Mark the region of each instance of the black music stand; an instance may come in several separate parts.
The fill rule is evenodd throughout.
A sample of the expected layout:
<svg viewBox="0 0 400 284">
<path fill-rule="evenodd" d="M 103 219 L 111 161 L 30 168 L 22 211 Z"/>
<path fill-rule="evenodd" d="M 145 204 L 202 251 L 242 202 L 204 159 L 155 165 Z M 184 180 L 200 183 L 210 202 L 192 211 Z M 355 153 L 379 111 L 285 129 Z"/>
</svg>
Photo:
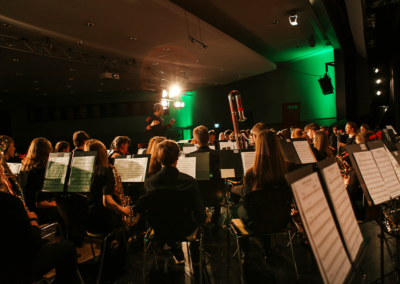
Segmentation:
<svg viewBox="0 0 400 284">
<path fill-rule="evenodd" d="M 71 153 L 61 152 L 57 152 L 59 153 L 50 153 L 46 168 L 43 187 L 41 192 L 52 192 L 63 193 L 67 188 L 67 183 L 68 177 L 70 173 Z M 53 163 L 51 160 L 54 158 L 68 158 L 68 163 L 65 170 L 64 176 L 59 179 L 58 179 L 50 178 L 52 179 L 47 178 L 48 176 L 48 172 Z"/>
<path fill-rule="evenodd" d="M 71 161 L 71 172 L 68 181 L 68 187 L 67 192 L 71 192 L 88 193 L 90 192 L 90 189 L 93 182 L 95 166 L 96 166 L 97 151 L 74 151 L 73 154 Z M 74 162 L 74 159 L 78 157 L 94 157 L 92 165 L 90 166 L 92 171 L 90 180 L 90 184 L 88 188 L 84 189 L 78 190 L 71 189 L 71 183 L 73 178 L 75 178 L 74 170 L 73 166 Z M 77 173 L 78 175 L 80 170 L 78 170 Z"/>
<path fill-rule="evenodd" d="M 300 165 L 298 164 L 302 164 L 300 160 L 292 142 L 291 139 L 279 139 L 279 141 L 281 145 L 283 153 L 287 160 L 291 162 Z"/>
<path fill-rule="evenodd" d="M 146 180 L 149 168 L 151 158 L 151 154 L 133 154 L 131 155 L 123 155 L 115 156 L 115 159 L 129 159 L 142 158 L 147 157 L 148 159 L 145 172 L 145 178 Z M 143 184 L 143 182 L 121 182 L 124 184 L 129 184 L 127 185 L 134 184 Z"/>
</svg>

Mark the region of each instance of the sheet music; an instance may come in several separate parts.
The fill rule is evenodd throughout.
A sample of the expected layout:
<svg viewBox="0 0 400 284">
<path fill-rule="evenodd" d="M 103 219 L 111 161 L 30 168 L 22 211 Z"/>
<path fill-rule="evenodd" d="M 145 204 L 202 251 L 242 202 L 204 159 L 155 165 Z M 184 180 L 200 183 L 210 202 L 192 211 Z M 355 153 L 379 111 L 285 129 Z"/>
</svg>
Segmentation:
<svg viewBox="0 0 400 284">
<path fill-rule="evenodd" d="M 209 148 L 215 150 L 215 145 L 209 145 Z"/>
<path fill-rule="evenodd" d="M 341 230 L 348 251 L 352 262 L 355 261 L 361 245 L 363 241 L 363 238 L 357 221 L 353 211 L 350 199 L 348 195 L 347 190 L 343 183 L 339 168 L 337 162 L 325 168 L 322 171 L 328 190 Z"/>
<path fill-rule="evenodd" d="M 121 177 L 121 181 L 124 182 L 144 182 L 144 181 L 146 174 L 147 165 L 148 161 L 148 157 L 144 157 L 142 158 L 116 159 L 114 163 L 114 165 L 116 168 L 118 172 Z"/>
<path fill-rule="evenodd" d="M 12 173 L 12 174 L 17 175 L 21 172 L 20 171 L 22 164 L 20 163 L 7 163 L 7 164 L 9 167 Z"/>
<path fill-rule="evenodd" d="M 392 127 L 394 126 L 388 125 L 385 127 L 388 129 L 392 129 L 395 135 L 396 134 L 397 136 L 397 133 L 395 129 Z"/>
<path fill-rule="evenodd" d="M 196 179 L 196 157 L 179 157 L 177 165 L 177 169 L 181 172 L 193 177 L 194 178 Z"/>
<path fill-rule="evenodd" d="M 385 183 L 387 188 L 389 189 L 390 195 L 393 198 L 400 196 L 400 183 L 395 172 L 394 172 L 392 164 L 388 155 L 388 154 L 383 147 L 382 147 L 371 150 L 372 153 L 381 175 Z M 389 155 L 391 155 L 390 152 Z"/>
<path fill-rule="evenodd" d="M 394 170 L 400 182 L 400 166 L 396 160 L 393 156 L 392 153 L 388 152 L 388 155 Z M 397 152 L 394 152 L 395 155 L 397 155 Z"/>
<path fill-rule="evenodd" d="M 139 156 L 141 154 L 146 154 L 146 152 L 147 148 L 140 148 L 139 150 L 138 148 L 138 152 Z"/>
<path fill-rule="evenodd" d="M 293 141 L 293 144 L 298 155 L 302 164 L 313 163 L 317 162 L 307 141 Z"/>
<path fill-rule="evenodd" d="M 70 181 L 68 190 L 72 192 L 90 192 L 90 188 L 92 180 L 94 166 L 95 158 L 94 156 L 77 156 L 72 158 L 72 163 Z"/>
<path fill-rule="evenodd" d="M 198 145 L 196 144 L 192 144 L 195 146 L 191 147 L 192 146 L 184 147 L 186 146 L 182 147 L 182 149 L 183 153 L 188 154 L 198 150 Z"/>
<path fill-rule="evenodd" d="M 377 166 L 371 152 L 367 151 L 357 152 L 353 154 L 370 195 L 375 205 L 377 205 L 389 200 L 390 200 L 390 193 L 386 186 L 384 182 Z"/>
<path fill-rule="evenodd" d="M 59 157 L 50 155 L 48 162 L 48 165 L 46 174 L 45 179 L 60 179 L 64 182 L 65 176 L 67 171 L 70 158 L 71 157 Z"/>
<path fill-rule="evenodd" d="M 299 210 L 308 237 L 320 270 L 324 283 L 331 283 L 338 284 L 344 282 L 351 268 L 351 264 L 343 245 L 330 210 L 321 185 L 317 173 L 313 173 L 295 182 L 291 185 Z"/>
<path fill-rule="evenodd" d="M 190 143 L 190 140 L 180 140 L 176 143 Z"/>
<path fill-rule="evenodd" d="M 220 144 L 220 149 L 227 148 L 228 148 L 229 146 L 230 150 L 236 149 L 236 142 L 228 141 L 221 141 Z"/>
<path fill-rule="evenodd" d="M 249 168 L 253 166 L 255 158 L 255 151 L 253 152 L 241 152 L 242 163 L 244 172 L 244 175 Z"/>
</svg>

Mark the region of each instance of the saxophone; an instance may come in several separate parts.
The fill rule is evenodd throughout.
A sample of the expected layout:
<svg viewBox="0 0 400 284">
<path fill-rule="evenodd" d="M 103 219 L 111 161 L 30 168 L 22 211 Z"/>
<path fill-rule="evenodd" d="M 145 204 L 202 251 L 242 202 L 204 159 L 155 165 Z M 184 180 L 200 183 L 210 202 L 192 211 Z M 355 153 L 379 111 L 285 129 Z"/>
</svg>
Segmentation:
<svg viewBox="0 0 400 284">
<path fill-rule="evenodd" d="M 114 174 L 115 180 L 114 191 L 119 201 L 121 207 L 129 207 L 130 211 L 130 212 L 129 216 L 123 215 L 122 218 L 122 227 L 127 231 L 133 226 L 136 224 L 138 218 L 134 218 L 134 214 L 133 210 L 132 201 L 130 197 L 124 195 L 123 187 L 122 185 L 121 178 L 117 170 L 113 165 L 109 165 L 112 169 Z"/>
</svg>

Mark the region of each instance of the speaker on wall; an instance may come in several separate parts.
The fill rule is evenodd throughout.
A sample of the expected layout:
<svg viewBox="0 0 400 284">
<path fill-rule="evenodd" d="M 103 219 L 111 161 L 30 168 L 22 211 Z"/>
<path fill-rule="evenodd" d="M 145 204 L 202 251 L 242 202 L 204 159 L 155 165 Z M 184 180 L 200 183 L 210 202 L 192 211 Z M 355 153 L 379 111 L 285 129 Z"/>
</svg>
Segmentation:
<svg viewBox="0 0 400 284">
<path fill-rule="evenodd" d="M 333 92 L 333 86 L 331 82 L 331 79 L 326 73 L 325 76 L 322 78 L 318 80 L 322 91 L 324 95 L 332 94 Z"/>
</svg>

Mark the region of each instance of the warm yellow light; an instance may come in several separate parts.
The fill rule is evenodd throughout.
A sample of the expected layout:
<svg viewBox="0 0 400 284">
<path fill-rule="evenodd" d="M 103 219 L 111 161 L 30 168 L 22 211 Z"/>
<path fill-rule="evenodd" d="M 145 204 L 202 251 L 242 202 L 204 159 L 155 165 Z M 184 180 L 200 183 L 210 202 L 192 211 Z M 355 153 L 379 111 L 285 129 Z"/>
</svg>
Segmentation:
<svg viewBox="0 0 400 284">
<path fill-rule="evenodd" d="M 163 90 L 162 93 L 162 97 L 167 97 L 168 94 L 166 90 Z"/>
<path fill-rule="evenodd" d="M 162 100 L 162 104 L 164 107 L 168 105 L 168 102 L 166 100 Z"/>
<path fill-rule="evenodd" d="M 377 79 L 376 82 L 378 84 L 380 84 L 382 82 L 381 79 Z"/>
<path fill-rule="evenodd" d="M 181 91 L 179 87 L 177 86 L 175 86 L 171 88 L 170 92 L 170 96 L 171 98 L 177 96 L 178 96 Z"/>
<path fill-rule="evenodd" d="M 378 96 L 382 94 L 382 92 L 381 91 L 377 91 L 376 93 Z"/>
</svg>

